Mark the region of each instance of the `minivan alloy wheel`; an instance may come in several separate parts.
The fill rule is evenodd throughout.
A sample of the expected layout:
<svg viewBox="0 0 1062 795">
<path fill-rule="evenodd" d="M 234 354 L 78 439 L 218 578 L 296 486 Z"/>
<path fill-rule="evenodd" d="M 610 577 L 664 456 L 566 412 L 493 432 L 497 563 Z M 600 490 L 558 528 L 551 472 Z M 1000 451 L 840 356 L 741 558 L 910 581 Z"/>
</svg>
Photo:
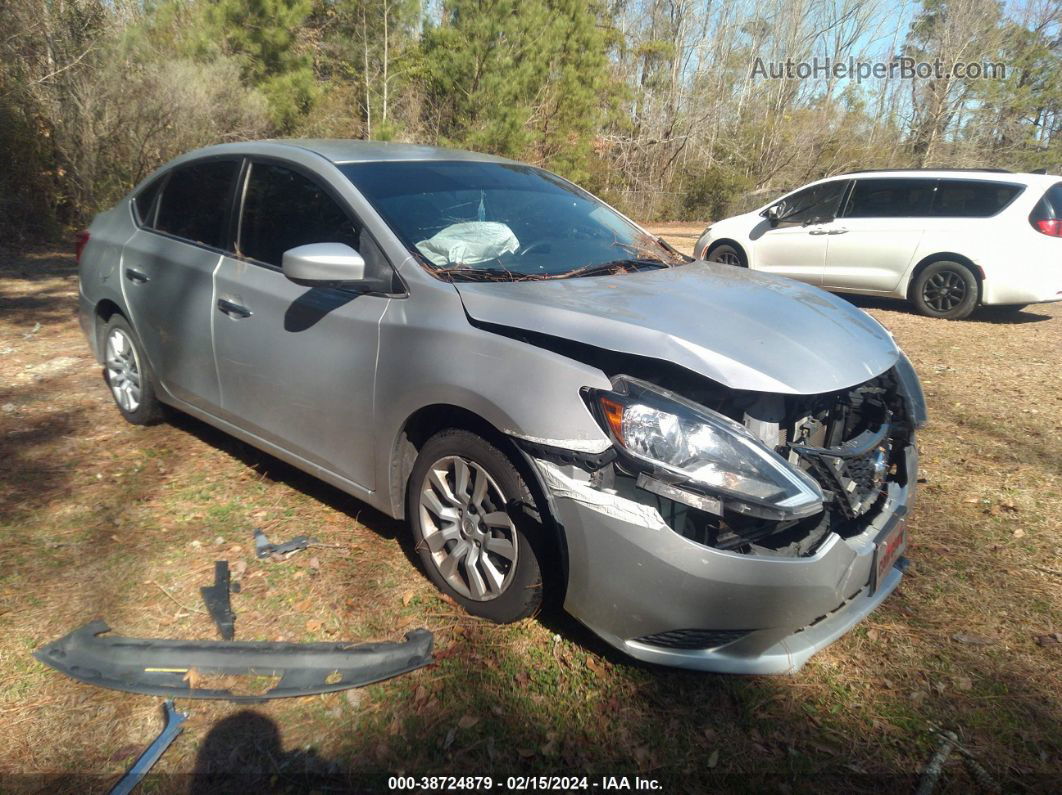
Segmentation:
<svg viewBox="0 0 1062 795">
<path fill-rule="evenodd" d="M 925 303 L 937 311 L 946 312 L 953 309 L 965 300 L 967 293 L 966 281 L 956 272 L 949 270 L 943 270 L 932 275 L 925 283 L 923 287 L 922 296 Z"/>
<path fill-rule="evenodd" d="M 432 464 L 422 486 L 419 501 L 424 542 L 431 553 L 431 559 L 446 582 L 464 597 L 477 601 L 487 601 L 498 597 L 507 589 L 517 568 L 518 538 L 514 525 L 505 508 L 509 501 L 497 483 L 483 467 L 471 460 L 457 456 L 446 456 Z"/>
<path fill-rule="evenodd" d="M 112 328 L 107 337 L 105 351 L 105 364 L 107 371 L 107 381 L 115 399 L 121 408 L 130 413 L 134 412 L 140 407 L 141 393 L 141 372 L 139 360 L 133 343 L 121 328 Z"/>
</svg>

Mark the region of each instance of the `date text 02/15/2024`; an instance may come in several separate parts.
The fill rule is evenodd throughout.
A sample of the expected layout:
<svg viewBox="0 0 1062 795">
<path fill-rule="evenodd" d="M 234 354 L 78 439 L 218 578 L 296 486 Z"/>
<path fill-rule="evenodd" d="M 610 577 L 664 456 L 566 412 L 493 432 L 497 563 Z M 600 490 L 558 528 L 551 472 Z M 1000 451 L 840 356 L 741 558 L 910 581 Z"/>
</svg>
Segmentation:
<svg viewBox="0 0 1062 795">
<path fill-rule="evenodd" d="M 431 791 L 435 790 L 444 791 L 461 790 L 474 792 L 479 791 L 557 791 L 564 792 L 580 790 L 587 791 L 659 791 L 663 788 L 656 779 L 633 776 L 553 776 L 545 775 L 523 776 L 508 776 L 504 780 L 486 776 L 393 776 L 388 778 L 388 788 L 392 791 Z"/>
</svg>

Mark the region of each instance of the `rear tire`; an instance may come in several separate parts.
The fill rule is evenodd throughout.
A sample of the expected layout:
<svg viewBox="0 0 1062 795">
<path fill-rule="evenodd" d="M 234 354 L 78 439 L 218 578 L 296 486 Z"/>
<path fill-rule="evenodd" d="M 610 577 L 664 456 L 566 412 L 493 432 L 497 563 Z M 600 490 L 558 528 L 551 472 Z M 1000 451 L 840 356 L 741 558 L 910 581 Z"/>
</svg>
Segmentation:
<svg viewBox="0 0 1062 795">
<path fill-rule="evenodd" d="M 960 262 L 941 260 L 930 264 L 920 272 L 911 287 L 910 300 L 919 313 L 929 317 L 948 319 L 959 319 L 967 317 L 976 307 L 979 299 L 979 285 L 973 273 Z"/>
<path fill-rule="evenodd" d="M 485 439 L 469 431 L 453 429 L 437 433 L 422 446 L 410 477 L 407 498 L 407 511 L 418 556 L 431 582 L 471 614 L 499 623 L 514 622 L 536 613 L 542 603 L 543 586 L 540 562 L 543 557 L 545 535 L 535 501 L 527 485 L 509 457 Z"/>
<path fill-rule="evenodd" d="M 706 258 L 708 261 L 740 267 L 747 267 L 747 261 L 742 251 L 734 245 L 723 243 L 710 248 Z"/>
<path fill-rule="evenodd" d="M 164 407 L 156 398 L 155 377 L 144 355 L 139 339 L 123 316 L 116 314 L 107 322 L 102 335 L 102 347 L 104 359 L 104 378 L 119 411 L 128 422 L 135 425 L 149 425 L 161 422 L 165 417 Z"/>
</svg>

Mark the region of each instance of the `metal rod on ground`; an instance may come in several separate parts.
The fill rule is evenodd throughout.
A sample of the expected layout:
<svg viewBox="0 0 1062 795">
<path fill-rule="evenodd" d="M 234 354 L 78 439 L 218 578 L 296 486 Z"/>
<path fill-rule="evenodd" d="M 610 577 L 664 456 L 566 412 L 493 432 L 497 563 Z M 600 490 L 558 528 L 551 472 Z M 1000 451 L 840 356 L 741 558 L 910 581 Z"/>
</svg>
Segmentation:
<svg viewBox="0 0 1062 795">
<path fill-rule="evenodd" d="M 943 766 L 958 740 L 953 731 L 941 732 L 942 739 L 940 745 L 923 772 L 916 795 L 930 795 L 933 791 L 942 771 Z"/>
</svg>

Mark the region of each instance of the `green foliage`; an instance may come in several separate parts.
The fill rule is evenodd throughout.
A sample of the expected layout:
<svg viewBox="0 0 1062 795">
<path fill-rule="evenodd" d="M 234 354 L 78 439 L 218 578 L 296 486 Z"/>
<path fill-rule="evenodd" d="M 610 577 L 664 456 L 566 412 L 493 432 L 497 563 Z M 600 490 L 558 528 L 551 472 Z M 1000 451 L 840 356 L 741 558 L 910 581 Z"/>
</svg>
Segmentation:
<svg viewBox="0 0 1062 795">
<path fill-rule="evenodd" d="M 298 34 L 312 9 L 311 0 L 219 0 L 206 5 L 202 17 L 202 36 L 198 43 L 201 54 L 208 55 L 216 42 L 221 42 L 225 51 L 235 56 L 241 65 L 244 79 L 252 86 L 259 88 L 267 98 L 274 122 L 280 131 L 290 130 L 311 106 L 315 92 L 315 79 L 310 57 L 299 48 Z"/>
<path fill-rule="evenodd" d="M 428 93 L 441 139 L 459 146 L 542 162 L 577 180 L 585 177 L 592 139 L 601 119 L 607 79 L 606 34 L 597 26 L 597 6 L 571 0 L 453 0 L 444 4 L 442 24 L 427 31 L 423 44 L 428 70 Z"/>
</svg>

